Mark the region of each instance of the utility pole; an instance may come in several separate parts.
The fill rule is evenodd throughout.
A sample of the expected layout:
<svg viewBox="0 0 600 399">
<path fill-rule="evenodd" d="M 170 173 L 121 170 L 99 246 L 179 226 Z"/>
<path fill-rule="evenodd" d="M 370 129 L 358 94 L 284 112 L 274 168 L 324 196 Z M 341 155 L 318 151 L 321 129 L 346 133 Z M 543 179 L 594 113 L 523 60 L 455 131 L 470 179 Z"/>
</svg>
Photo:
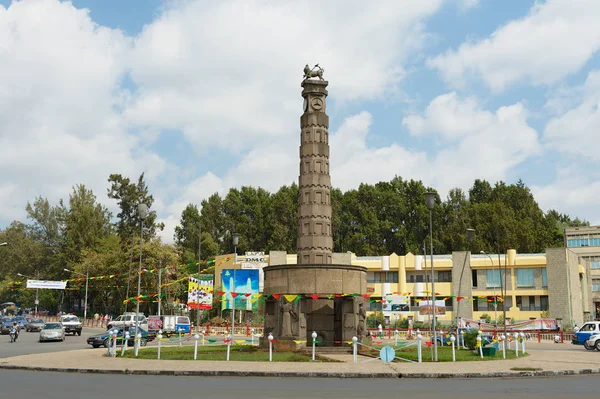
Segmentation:
<svg viewBox="0 0 600 399">
<path fill-rule="evenodd" d="M 157 313 L 160 318 L 161 315 L 161 284 L 162 264 L 162 259 L 159 258 L 158 280 L 158 311 Z"/>
<path fill-rule="evenodd" d="M 196 327 L 197 333 L 199 332 L 200 320 L 200 309 L 199 305 L 200 301 L 200 294 L 199 296 L 200 288 L 200 277 L 202 261 L 201 260 L 201 224 L 199 220 L 198 227 L 199 230 L 198 235 L 198 241 L 199 239 L 198 246 L 198 280 L 197 284 L 198 284 L 196 295 L 197 301 L 197 305 L 196 314 L 197 318 L 196 323 Z"/>
</svg>

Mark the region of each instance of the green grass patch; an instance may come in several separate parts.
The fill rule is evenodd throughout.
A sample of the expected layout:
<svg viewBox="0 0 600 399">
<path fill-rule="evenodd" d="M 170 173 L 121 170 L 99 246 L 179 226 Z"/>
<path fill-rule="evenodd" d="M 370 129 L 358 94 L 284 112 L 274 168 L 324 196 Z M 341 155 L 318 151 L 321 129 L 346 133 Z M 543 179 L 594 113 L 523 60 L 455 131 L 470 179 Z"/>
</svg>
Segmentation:
<svg viewBox="0 0 600 399">
<path fill-rule="evenodd" d="M 484 356 L 482 360 L 478 351 L 474 351 L 462 349 L 455 351 L 456 357 L 456 361 L 480 361 L 503 360 L 502 351 L 496 351 L 495 356 Z M 416 346 L 412 346 L 404 349 L 394 347 L 396 351 L 396 356 L 410 360 L 418 361 L 418 355 Z M 438 362 L 452 362 L 452 348 L 445 346 L 438 346 Z M 432 362 L 432 348 L 424 346 L 422 349 L 422 362 Z M 506 359 L 512 359 L 516 358 L 514 350 L 506 351 Z M 379 350 L 369 350 L 367 355 L 375 357 L 379 356 Z M 519 357 L 528 356 L 528 354 L 520 354 Z M 363 354 L 366 353 L 362 351 L 359 353 Z M 401 361 L 397 359 L 394 361 Z"/>
<path fill-rule="evenodd" d="M 258 347 L 239 345 L 232 345 L 230 352 L 230 361 L 249 361 L 264 362 L 269 361 L 269 352 Z M 183 346 L 181 347 L 167 347 L 161 348 L 161 360 L 194 360 L 194 346 Z M 197 360 L 207 360 L 226 361 L 227 351 L 226 346 L 199 346 Z M 307 362 L 311 361 L 311 356 L 302 352 L 277 352 L 273 351 L 273 362 Z M 158 348 L 144 348 L 139 351 L 138 359 L 157 359 Z M 133 350 L 128 350 L 124 357 L 127 358 L 135 358 Z M 318 357 L 317 361 L 326 362 L 331 362 L 332 360 L 320 357 Z"/>
</svg>

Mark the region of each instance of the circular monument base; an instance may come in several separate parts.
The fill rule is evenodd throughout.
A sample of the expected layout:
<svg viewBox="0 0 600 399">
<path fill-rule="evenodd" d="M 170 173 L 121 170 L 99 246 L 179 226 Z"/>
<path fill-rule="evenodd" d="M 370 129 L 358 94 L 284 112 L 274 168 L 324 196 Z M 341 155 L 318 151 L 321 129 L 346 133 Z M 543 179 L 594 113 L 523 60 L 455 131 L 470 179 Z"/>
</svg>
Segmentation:
<svg viewBox="0 0 600 399">
<path fill-rule="evenodd" d="M 367 268 L 360 266 L 329 264 L 296 265 L 277 265 L 264 267 L 264 286 L 263 293 L 268 294 L 351 294 L 357 293 L 362 294 L 367 292 Z"/>
</svg>

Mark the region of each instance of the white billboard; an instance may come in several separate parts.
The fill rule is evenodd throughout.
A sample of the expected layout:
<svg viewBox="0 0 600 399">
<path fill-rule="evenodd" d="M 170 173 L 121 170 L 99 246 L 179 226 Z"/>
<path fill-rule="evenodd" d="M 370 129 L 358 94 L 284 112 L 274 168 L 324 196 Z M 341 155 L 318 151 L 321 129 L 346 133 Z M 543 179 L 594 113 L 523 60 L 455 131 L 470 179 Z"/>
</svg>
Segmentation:
<svg viewBox="0 0 600 399">
<path fill-rule="evenodd" d="M 64 290 L 66 287 L 67 282 L 65 281 L 58 281 L 36 280 L 27 280 L 27 288 L 46 289 L 55 289 Z"/>
<path fill-rule="evenodd" d="M 265 261 L 265 256 L 264 252 L 245 252 L 245 261 L 241 263 L 241 269 L 245 269 L 254 270 L 259 269 L 259 292 L 263 292 L 264 282 L 264 276 L 262 268 L 268 265 Z"/>
<path fill-rule="evenodd" d="M 405 314 L 409 313 L 410 309 L 410 298 L 407 296 L 387 295 L 382 301 L 382 311 L 385 313 L 389 312 L 393 314 Z"/>
</svg>

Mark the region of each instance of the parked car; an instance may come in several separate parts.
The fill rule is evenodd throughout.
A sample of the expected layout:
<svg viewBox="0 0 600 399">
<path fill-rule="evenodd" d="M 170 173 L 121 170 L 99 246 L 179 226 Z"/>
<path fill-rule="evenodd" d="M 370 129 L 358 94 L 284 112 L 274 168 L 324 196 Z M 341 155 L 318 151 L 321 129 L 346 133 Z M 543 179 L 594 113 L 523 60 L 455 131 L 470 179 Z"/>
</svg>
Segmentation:
<svg viewBox="0 0 600 399">
<path fill-rule="evenodd" d="M 77 316 L 73 315 L 64 315 L 60 317 L 60 321 L 64 328 L 66 333 L 72 333 L 73 335 L 77 334 L 77 335 L 81 336 L 82 330 L 82 324 L 79 320 Z"/>
<path fill-rule="evenodd" d="M 27 323 L 27 319 L 23 316 L 15 316 L 12 321 L 16 321 L 20 329 L 25 329 Z"/>
<path fill-rule="evenodd" d="M 9 334 L 10 330 L 12 329 L 13 323 L 13 318 L 11 317 L 6 317 L 2 319 L 0 326 L 0 333 L 3 335 Z"/>
<path fill-rule="evenodd" d="M 25 326 L 25 330 L 28 332 L 32 332 L 41 331 L 44 326 L 45 323 L 43 319 L 30 319 Z"/>
<path fill-rule="evenodd" d="M 39 342 L 52 341 L 65 341 L 65 332 L 64 328 L 61 323 L 57 322 L 52 322 L 50 323 L 45 323 L 41 331 L 40 330 Z"/>
<path fill-rule="evenodd" d="M 596 348 L 588 345 L 588 341 L 592 335 L 600 334 L 600 321 L 591 321 L 585 323 L 579 330 L 574 333 L 572 340 L 572 344 L 579 345 L 583 345 L 585 349 L 590 350 L 595 350 Z"/>
<path fill-rule="evenodd" d="M 136 312 L 127 312 L 113 320 L 108 323 L 107 329 L 111 329 L 115 327 L 132 326 L 136 325 L 138 321 L 141 328 L 147 331 L 148 329 L 148 320 L 144 315 L 140 313 L 140 314 L 136 320 Z"/>
<path fill-rule="evenodd" d="M 87 338 L 87 344 L 91 345 L 94 348 L 99 348 L 100 346 L 109 347 L 111 340 L 111 331 L 117 330 L 117 344 L 121 345 L 125 335 L 128 331 L 130 333 L 130 337 L 128 341 L 128 345 L 133 346 L 136 333 L 136 326 L 122 326 L 120 327 L 114 327 L 101 334 L 91 336 Z M 155 336 L 153 333 L 149 333 L 140 327 L 140 332 L 142 336 L 140 343 L 141 346 L 146 346 L 147 342 L 154 340 Z"/>
<path fill-rule="evenodd" d="M 587 345 L 586 348 L 591 347 L 595 348 L 596 350 L 600 351 L 600 333 L 598 334 L 593 335 L 587 340 L 586 345 Z"/>
</svg>

